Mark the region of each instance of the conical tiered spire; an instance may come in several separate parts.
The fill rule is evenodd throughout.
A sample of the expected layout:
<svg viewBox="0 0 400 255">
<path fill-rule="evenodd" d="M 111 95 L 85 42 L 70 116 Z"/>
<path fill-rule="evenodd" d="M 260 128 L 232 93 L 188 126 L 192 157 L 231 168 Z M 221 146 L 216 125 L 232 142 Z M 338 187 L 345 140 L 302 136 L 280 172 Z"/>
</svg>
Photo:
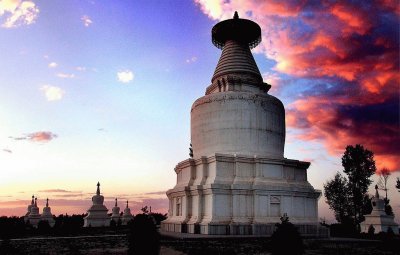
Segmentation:
<svg viewBox="0 0 400 255">
<path fill-rule="evenodd" d="M 258 68 L 250 49 L 256 47 L 261 41 L 261 29 L 255 22 L 245 19 L 240 19 L 238 14 L 236 11 L 233 19 L 230 19 L 220 22 L 213 27 L 212 32 L 212 43 L 218 48 L 222 49 L 222 53 L 211 80 L 212 84 L 209 88 L 207 88 L 206 94 L 212 93 L 217 87 L 219 92 L 238 90 L 244 90 L 241 86 L 243 83 L 245 86 L 249 85 L 261 88 L 265 91 L 268 91 L 270 85 L 263 83 L 262 76 Z"/>
<path fill-rule="evenodd" d="M 248 75 L 253 76 L 255 80 L 262 81 L 262 77 L 252 54 L 249 47 L 238 42 L 234 40 L 230 40 L 225 43 L 221 56 L 219 60 L 213 76 L 211 81 L 213 82 L 220 77 L 226 75 L 234 75 L 241 76 Z"/>
</svg>

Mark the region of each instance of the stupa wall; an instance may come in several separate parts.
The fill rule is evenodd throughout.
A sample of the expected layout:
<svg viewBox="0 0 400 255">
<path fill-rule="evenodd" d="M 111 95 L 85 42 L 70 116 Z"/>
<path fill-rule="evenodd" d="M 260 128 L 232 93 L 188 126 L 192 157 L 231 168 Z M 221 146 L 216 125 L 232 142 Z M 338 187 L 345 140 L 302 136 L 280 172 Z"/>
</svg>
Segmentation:
<svg viewBox="0 0 400 255">
<path fill-rule="evenodd" d="M 216 154 L 212 156 L 186 160 L 178 164 L 175 169 L 178 177 L 177 185 L 167 193 L 170 202 L 168 218 L 163 224 L 163 228 L 167 231 L 212 234 L 220 234 L 225 231 L 236 229 L 234 233 L 250 234 L 259 229 L 271 229 L 265 226 L 279 221 L 282 214 L 287 213 L 292 223 L 300 225 L 316 225 L 318 220 L 317 202 L 321 192 L 316 190 L 308 183 L 306 173 L 309 163 L 295 160 L 252 157 L 239 155 Z"/>
</svg>

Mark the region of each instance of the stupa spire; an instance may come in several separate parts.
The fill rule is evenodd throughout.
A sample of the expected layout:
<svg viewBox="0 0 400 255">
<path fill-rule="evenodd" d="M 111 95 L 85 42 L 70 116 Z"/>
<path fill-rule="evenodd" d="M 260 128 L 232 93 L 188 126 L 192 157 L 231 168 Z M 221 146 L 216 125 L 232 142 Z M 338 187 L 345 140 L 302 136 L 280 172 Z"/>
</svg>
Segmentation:
<svg viewBox="0 0 400 255">
<path fill-rule="evenodd" d="M 46 200 L 46 207 L 50 206 L 49 205 L 48 201 L 49 201 L 48 197 Z"/>
<path fill-rule="evenodd" d="M 98 181 L 97 185 L 97 189 L 96 194 L 99 195 L 100 195 L 100 184 Z"/>
<path fill-rule="evenodd" d="M 379 198 L 378 185 L 375 185 L 375 190 L 376 190 L 375 194 L 375 198 Z"/>
<path fill-rule="evenodd" d="M 237 11 L 235 11 L 233 18 L 235 19 L 239 19 L 239 16 Z"/>
<path fill-rule="evenodd" d="M 117 198 L 115 198 L 115 207 L 117 207 Z"/>
<path fill-rule="evenodd" d="M 128 199 L 126 202 L 126 208 L 128 208 Z"/>
<path fill-rule="evenodd" d="M 34 205 L 37 206 L 37 196 L 35 199 Z"/>
<path fill-rule="evenodd" d="M 31 204 L 32 205 L 34 205 L 34 195 L 32 195 Z"/>
</svg>

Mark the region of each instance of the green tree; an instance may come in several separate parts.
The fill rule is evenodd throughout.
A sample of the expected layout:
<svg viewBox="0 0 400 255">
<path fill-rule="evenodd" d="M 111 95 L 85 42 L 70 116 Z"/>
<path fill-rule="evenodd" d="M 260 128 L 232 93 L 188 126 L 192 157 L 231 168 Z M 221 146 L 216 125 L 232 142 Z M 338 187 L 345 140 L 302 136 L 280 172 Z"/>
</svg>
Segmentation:
<svg viewBox="0 0 400 255">
<path fill-rule="evenodd" d="M 333 179 L 324 184 L 324 190 L 326 201 L 329 206 L 334 212 L 336 220 L 341 223 L 347 222 L 351 215 L 351 209 L 349 206 L 350 199 L 349 194 L 348 182 L 346 178 L 342 176 L 338 171 Z"/>
<path fill-rule="evenodd" d="M 343 171 L 347 174 L 348 178 L 348 185 L 350 193 L 350 203 L 352 207 L 352 214 L 354 222 L 357 225 L 364 220 L 363 214 L 363 210 L 366 206 L 365 204 L 366 200 L 364 199 L 369 187 L 371 183 L 370 177 L 375 173 L 376 169 L 373 152 L 366 149 L 361 145 L 357 144 L 354 147 L 350 145 L 346 147 L 346 149 L 342 158 L 342 165 L 344 169 Z"/>
</svg>

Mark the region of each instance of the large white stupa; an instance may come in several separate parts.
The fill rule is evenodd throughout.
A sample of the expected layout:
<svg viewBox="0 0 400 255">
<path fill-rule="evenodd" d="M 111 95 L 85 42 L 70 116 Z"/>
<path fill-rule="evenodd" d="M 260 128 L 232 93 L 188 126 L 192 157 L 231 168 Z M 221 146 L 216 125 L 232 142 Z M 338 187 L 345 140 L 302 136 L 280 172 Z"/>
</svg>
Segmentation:
<svg viewBox="0 0 400 255">
<path fill-rule="evenodd" d="M 204 96 L 195 101 L 191 109 L 191 139 L 193 151 L 192 157 L 177 164 L 175 171 L 177 175 L 177 182 L 174 188 L 167 191 L 169 202 L 168 219 L 162 222 L 162 231 L 209 234 L 236 235 L 240 234 L 265 235 L 272 234 L 275 223 L 280 222 L 280 217 L 286 212 L 292 223 L 296 224 L 303 235 L 318 235 L 318 210 L 317 203 L 321 193 L 313 188 L 307 180 L 307 170 L 311 163 L 284 158 L 285 128 L 285 110 L 281 101 L 267 92 L 271 86 L 264 82 L 250 50 L 261 42 L 261 28 L 250 20 L 240 19 L 236 12 L 234 18 L 217 23 L 212 30 L 212 40 L 215 46 L 223 50 L 213 76 Z"/>
<path fill-rule="evenodd" d="M 93 205 L 89 208 L 88 213 L 88 214 L 84 219 L 84 227 L 96 227 L 109 226 L 110 224 L 110 218 L 107 214 L 108 210 L 104 204 L 104 198 L 105 197 L 100 194 L 100 184 L 98 181 L 97 185 L 97 189 L 96 193 L 97 194 L 92 197 L 92 201 Z"/>
</svg>

